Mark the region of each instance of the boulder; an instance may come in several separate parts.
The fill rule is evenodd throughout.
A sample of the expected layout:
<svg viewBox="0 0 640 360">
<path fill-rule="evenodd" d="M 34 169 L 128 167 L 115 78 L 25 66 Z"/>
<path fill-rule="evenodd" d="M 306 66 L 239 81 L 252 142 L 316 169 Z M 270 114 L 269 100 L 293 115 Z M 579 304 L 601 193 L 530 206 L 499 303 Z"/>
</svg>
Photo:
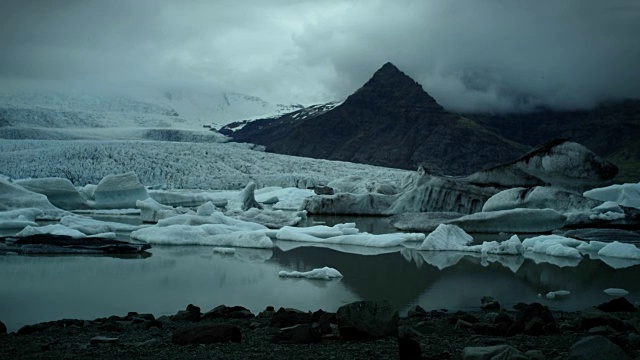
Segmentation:
<svg viewBox="0 0 640 360">
<path fill-rule="evenodd" d="M 271 319 L 270 324 L 271 327 L 285 328 L 300 324 L 306 324 L 311 322 L 311 314 L 300 311 L 295 309 L 286 308 L 281 308 L 276 312 L 274 313 Z"/>
<path fill-rule="evenodd" d="M 416 304 L 409 309 L 407 313 L 407 317 L 411 318 L 414 317 L 425 317 L 428 315 L 425 309 Z"/>
<path fill-rule="evenodd" d="M 398 313 L 388 301 L 357 301 L 340 307 L 336 313 L 339 332 L 341 337 L 346 340 L 365 340 L 383 338 L 389 336 L 397 336 L 397 330 L 399 319 Z"/>
<path fill-rule="evenodd" d="M 605 337 L 600 335 L 595 335 L 583 338 L 572 345 L 569 350 L 569 355 L 566 360 L 589 360 L 593 359 L 604 360 L 620 360 L 631 359 L 620 347 Z"/>
<path fill-rule="evenodd" d="M 6 325 L 2 322 L 0 320 L 0 334 L 5 334 L 7 333 L 7 329 Z"/>
<path fill-rule="evenodd" d="M 528 305 L 527 305 L 517 312 L 514 324 L 509 329 L 509 333 L 512 334 L 524 333 L 528 335 L 543 335 L 555 332 L 555 320 L 549 308 L 538 303 L 533 303 Z"/>
<path fill-rule="evenodd" d="M 636 307 L 624 297 L 620 297 L 596 306 L 596 308 L 605 312 L 633 312 L 637 311 Z"/>
<path fill-rule="evenodd" d="M 172 343 L 177 345 L 198 344 L 206 344 L 226 342 L 231 342 L 240 343 L 241 341 L 242 335 L 239 327 L 233 325 L 220 323 L 210 323 L 191 327 L 175 330 L 172 337 Z"/>
<path fill-rule="evenodd" d="M 422 353 L 420 345 L 418 341 L 417 341 L 407 334 L 398 337 L 398 342 L 399 360 L 422 360 Z"/>
<path fill-rule="evenodd" d="M 251 318 L 255 317 L 249 310 L 241 306 L 236 306 L 228 307 L 224 305 L 220 305 L 206 313 L 202 316 L 202 319 L 219 318 L 234 318 L 238 319 L 247 318 Z"/>
<path fill-rule="evenodd" d="M 314 327 L 310 324 L 299 324 L 290 327 L 282 328 L 279 333 L 274 336 L 272 340 L 275 343 L 302 344 L 317 343 L 321 341 L 321 335 L 319 331 Z"/>
<path fill-rule="evenodd" d="M 185 310 L 180 311 L 171 317 L 171 321 L 183 321 L 196 322 L 201 320 L 201 311 L 199 307 L 189 304 Z"/>
<path fill-rule="evenodd" d="M 481 299 L 481 303 L 480 307 L 483 309 L 490 310 L 499 310 L 501 306 L 497 300 L 489 296 L 483 296 Z"/>
</svg>

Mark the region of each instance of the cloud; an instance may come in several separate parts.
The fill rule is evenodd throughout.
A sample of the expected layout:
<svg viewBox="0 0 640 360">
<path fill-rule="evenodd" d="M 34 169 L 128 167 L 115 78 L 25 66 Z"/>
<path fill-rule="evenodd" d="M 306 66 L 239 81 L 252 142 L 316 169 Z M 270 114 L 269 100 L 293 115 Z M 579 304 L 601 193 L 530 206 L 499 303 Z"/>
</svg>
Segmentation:
<svg viewBox="0 0 640 360">
<path fill-rule="evenodd" d="M 391 61 L 416 80 L 445 107 L 457 111 L 524 111 L 543 106 L 566 109 L 590 107 L 605 100 L 640 96 L 640 48 L 635 37 L 640 33 L 640 4 L 635 0 L 568 0 L 560 2 L 549 0 L 456 0 L 401 0 L 397 1 L 327 0 L 323 1 L 257 0 L 234 1 L 122 0 L 5 0 L 0 3 L 0 77 L 18 79 L 80 81 L 91 83 L 151 82 L 160 84 L 193 83 L 256 95 L 275 101 L 309 103 L 343 98 L 357 89 L 385 62 Z"/>
</svg>

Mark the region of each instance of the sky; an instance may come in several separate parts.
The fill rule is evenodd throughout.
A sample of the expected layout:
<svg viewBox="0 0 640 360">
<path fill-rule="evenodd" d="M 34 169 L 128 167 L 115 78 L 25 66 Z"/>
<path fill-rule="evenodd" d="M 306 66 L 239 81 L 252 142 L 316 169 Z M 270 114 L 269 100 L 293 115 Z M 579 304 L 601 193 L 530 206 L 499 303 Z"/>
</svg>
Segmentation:
<svg viewBox="0 0 640 360">
<path fill-rule="evenodd" d="M 640 96 L 640 1 L 632 0 L 294 0 L 1 0 L 0 5 L 0 79 L 6 84 L 18 81 L 58 83 L 80 87 L 101 84 L 124 87 L 135 84 L 195 86 L 255 95 L 272 102 L 309 104 L 343 99 L 366 82 L 379 67 L 389 60 L 421 84 L 425 90 L 447 109 L 462 112 L 494 112 L 527 111 L 537 108 L 576 109 L 592 107 L 603 101 Z"/>
</svg>

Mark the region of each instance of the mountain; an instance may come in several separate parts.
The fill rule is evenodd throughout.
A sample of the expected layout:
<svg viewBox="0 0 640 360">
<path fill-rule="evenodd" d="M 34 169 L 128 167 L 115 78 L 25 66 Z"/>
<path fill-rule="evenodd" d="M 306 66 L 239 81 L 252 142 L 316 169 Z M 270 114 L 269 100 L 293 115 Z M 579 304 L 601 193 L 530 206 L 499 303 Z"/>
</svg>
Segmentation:
<svg viewBox="0 0 640 360">
<path fill-rule="evenodd" d="M 513 160 L 527 151 L 529 147 L 509 140 L 466 117 L 448 112 L 423 90 L 422 86 L 402 72 L 391 63 L 387 63 L 374 73 L 371 79 L 342 103 L 316 107 L 316 112 L 305 109 L 281 116 L 244 123 L 232 128 L 223 129 L 236 141 L 254 143 L 266 146 L 266 151 L 307 157 L 346 161 L 413 170 L 423 166 L 433 173 L 452 175 L 468 174 L 487 167 Z"/>
<path fill-rule="evenodd" d="M 476 114 L 469 114 L 465 115 L 491 130 L 511 140 L 530 146 L 534 146 L 558 138 L 564 138 L 581 144 L 618 166 L 620 170 L 617 181 L 637 182 L 640 178 L 640 100 L 628 100 L 604 103 L 591 110 L 571 111 L 553 111 L 549 110 L 523 114 L 504 114 L 498 115 Z"/>
</svg>

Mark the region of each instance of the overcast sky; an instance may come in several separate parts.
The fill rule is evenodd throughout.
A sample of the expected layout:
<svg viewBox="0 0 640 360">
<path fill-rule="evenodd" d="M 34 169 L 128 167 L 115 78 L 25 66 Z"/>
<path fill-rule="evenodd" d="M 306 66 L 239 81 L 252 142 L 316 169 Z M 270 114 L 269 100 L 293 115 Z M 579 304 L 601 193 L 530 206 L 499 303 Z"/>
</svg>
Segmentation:
<svg viewBox="0 0 640 360">
<path fill-rule="evenodd" d="M 561 108 L 589 107 L 603 100 L 640 96 L 640 0 L 238 0 L 0 0 L 0 77 L 7 79 L 52 80 L 79 83 L 115 83 L 194 84 L 255 95 L 271 101 L 290 103 L 312 103 L 343 98 L 358 88 L 385 62 L 390 61 L 416 80 L 446 108 L 459 111 L 502 111 L 543 105 Z"/>
</svg>

